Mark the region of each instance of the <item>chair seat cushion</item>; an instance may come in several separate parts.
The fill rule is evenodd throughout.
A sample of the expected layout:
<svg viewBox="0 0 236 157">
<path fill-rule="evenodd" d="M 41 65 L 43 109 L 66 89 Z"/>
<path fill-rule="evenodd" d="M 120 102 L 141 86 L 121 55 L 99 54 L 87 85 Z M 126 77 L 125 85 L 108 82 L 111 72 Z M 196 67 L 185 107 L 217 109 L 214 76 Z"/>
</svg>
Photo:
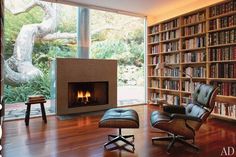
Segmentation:
<svg viewBox="0 0 236 157">
<path fill-rule="evenodd" d="M 138 115 L 136 111 L 131 109 L 117 108 L 113 108 L 115 109 L 110 109 L 107 111 L 105 113 L 99 123 L 99 127 L 110 128 L 139 128 L 139 119 Z"/>
<path fill-rule="evenodd" d="M 155 111 L 153 113 L 152 111 L 151 118 L 151 124 L 154 128 L 159 122 L 166 122 L 170 121 L 171 118 L 169 114 L 165 112 Z"/>
</svg>

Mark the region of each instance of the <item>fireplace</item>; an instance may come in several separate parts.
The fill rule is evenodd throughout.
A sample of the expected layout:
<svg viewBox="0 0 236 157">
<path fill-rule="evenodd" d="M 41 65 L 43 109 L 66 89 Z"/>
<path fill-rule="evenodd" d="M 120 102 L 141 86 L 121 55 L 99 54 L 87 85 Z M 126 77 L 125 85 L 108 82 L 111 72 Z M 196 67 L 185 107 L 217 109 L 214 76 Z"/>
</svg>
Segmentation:
<svg viewBox="0 0 236 157">
<path fill-rule="evenodd" d="M 55 81 L 56 81 L 55 85 L 56 97 L 55 107 L 57 115 L 62 115 L 84 113 L 98 111 L 117 107 L 117 61 L 115 60 L 86 59 L 71 58 L 56 58 L 55 71 L 56 76 Z"/>
<path fill-rule="evenodd" d="M 98 105 L 108 104 L 108 83 L 107 81 L 105 82 L 76 82 L 78 83 L 70 82 L 68 84 L 68 106 L 69 108 L 78 107 Z"/>
</svg>

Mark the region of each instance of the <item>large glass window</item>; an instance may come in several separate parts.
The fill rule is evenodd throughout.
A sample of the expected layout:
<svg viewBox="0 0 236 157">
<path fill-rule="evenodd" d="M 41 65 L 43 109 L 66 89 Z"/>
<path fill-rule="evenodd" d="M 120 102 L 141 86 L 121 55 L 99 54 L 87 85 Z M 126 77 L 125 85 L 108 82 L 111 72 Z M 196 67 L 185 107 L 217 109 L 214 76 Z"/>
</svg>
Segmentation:
<svg viewBox="0 0 236 157">
<path fill-rule="evenodd" d="M 4 95 L 6 104 L 5 111 L 5 119 L 10 119 L 23 118 L 25 114 L 25 107 L 24 103 L 29 95 L 42 95 L 47 99 L 46 110 L 47 114 L 53 114 L 55 110 L 51 105 L 54 100 L 54 91 L 51 90 L 51 85 L 54 80 L 51 70 L 53 62 L 56 57 L 77 57 L 77 7 L 35 0 L 5 0 L 5 50 L 4 57 L 5 63 L 4 68 L 6 69 L 4 74 L 5 76 Z M 33 105 L 31 108 L 31 116 L 41 115 L 40 105 Z"/>
<path fill-rule="evenodd" d="M 126 105 L 139 104 L 145 103 L 144 70 L 144 18 L 135 17 L 102 11 L 94 10 L 90 10 L 91 38 L 90 57 L 98 59 L 118 59 L 118 106 Z"/>
<path fill-rule="evenodd" d="M 55 86 L 55 81 L 53 68 L 55 57 L 79 57 L 81 50 L 88 50 L 88 47 L 80 49 L 80 44 L 81 40 L 87 40 L 86 36 L 81 35 L 81 30 L 88 30 L 88 28 L 80 28 L 87 26 L 82 24 L 81 19 L 79 7 L 47 2 L 38 0 L 5 0 L 5 47 L 4 58 L 5 78 L 4 95 L 6 104 L 5 111 L 5 119 L 23 118 L 25 114 L 25 107 L 24 103 L 27 99 L 29 95 L 43 95 L 47 99 L 46 110 L 47 114 L 52 114 L 56 111 L 54 109 L 55 91 L 50 87 Z M 144 76 L 144 18 L 134 17 L 96 10 L 89 10 L 90 20 L 90 38 L 91 42 L 89 54 L 90 58 L 103 59 L 118 59 L 118 104 L 122 105 L 137 104 L 144 103 L 145 99 Z M 34 105 L 31 109 L 31 116 L 41 115 L 39 105 Z"/>
</svg>

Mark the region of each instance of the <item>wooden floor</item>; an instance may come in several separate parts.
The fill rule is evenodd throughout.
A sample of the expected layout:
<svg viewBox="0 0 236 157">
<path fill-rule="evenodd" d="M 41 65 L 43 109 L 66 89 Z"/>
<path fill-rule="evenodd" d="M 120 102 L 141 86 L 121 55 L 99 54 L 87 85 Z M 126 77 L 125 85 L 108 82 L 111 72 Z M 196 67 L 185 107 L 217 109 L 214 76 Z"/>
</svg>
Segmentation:
<svg viewBox="0 0 236 157">
<path fill-rule="evenodd" d="M 3 140 L 3 157 L 41 157 L 45 156 L 56 157 L 164 157 L 166 156 L 171 157 L 173 156 L 178 157 L 182 156 L 189 157 L 208 157 L 206 156 L 216 157 L 220 156 L 223 147 L 232 146 L 236 147 L 236 124 L 214 119 L 209 119 L 206 124 L 204 124 L 197 134 L 196 143 L 201 149 L 201 150 L 198 154 L 192 149 L 177 143 L 172 150 L 172 154 L 168 155 L 166 152 L 168 142 L 159 142 L 155 145 L 152 145 L 151 138 L 155 136 L 166 136 L 159 130 L 151 128 L 149 119 L 152 111 L 158 109 L 154 106 L 143 105 L 139 106 L 129 107 L 134 109 L 138 112 L 140 120 L 140 129 L 126 129 L 122 132 L 125 134 L 135 134 L 135 151 L 134 153 L 124 150 L 118 150 L 108 151 L 104 150 L 103 145 L 107 140 L 107 134 L 113 134 L 119 132 L 115 129 L 110 129 L 98 128 L 98 123 L 103 113 L 85 115 L 79 116 L 70 120 L 60 120 L 55 116 L 48 116 L 48 124 L 44 124 L 40 118 L 35 118 L 30 120 L 29 127 L 26 127 L 23 120 L 5 122 L 3 130 L 4 131 Z"/>
</svg>

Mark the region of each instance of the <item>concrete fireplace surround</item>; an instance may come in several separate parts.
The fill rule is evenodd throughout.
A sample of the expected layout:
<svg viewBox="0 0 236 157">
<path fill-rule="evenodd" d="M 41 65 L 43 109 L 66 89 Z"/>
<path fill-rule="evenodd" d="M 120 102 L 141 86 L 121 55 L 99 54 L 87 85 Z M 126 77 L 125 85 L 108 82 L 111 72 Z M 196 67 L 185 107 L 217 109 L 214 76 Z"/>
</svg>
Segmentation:
<svg viewBox="0 0 236 157">
<path fill-rule="evenodd" d="M 57 58 L 56 61 L 56 115 L 62 115 L 78 113 L 82 113 L 103 110 L 116 107 L 117 105 L 117 60 L 110 60 L 88 59 L 66 58 Z M 86 106 L 71 108 L 68 107 L 68 82 L 101 82 L 103 81 L 108 81 L 108 104 L 101 105 L 95 106 Z"/>
</svg>

